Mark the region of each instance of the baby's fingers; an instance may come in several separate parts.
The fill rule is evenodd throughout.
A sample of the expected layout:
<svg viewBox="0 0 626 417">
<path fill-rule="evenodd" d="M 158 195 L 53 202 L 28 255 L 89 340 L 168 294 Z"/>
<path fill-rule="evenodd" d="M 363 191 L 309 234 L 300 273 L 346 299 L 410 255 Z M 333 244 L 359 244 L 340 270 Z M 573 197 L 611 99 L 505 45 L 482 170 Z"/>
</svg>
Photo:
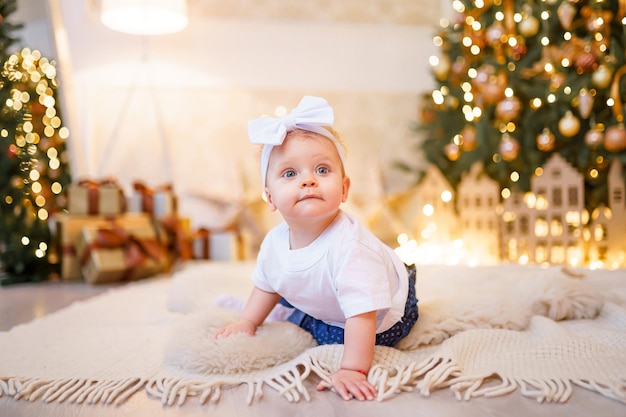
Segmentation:
<svg viewBox="0 0 626 417">
<path fill-rule="evenodd" d="M 216 339 L 223 336 L 223 337 L 227 337 L 229 336 L 231 332 L 230 331 L 227 327 L 217 329 L 214 333 L 214 339 Z"/>
</svg>

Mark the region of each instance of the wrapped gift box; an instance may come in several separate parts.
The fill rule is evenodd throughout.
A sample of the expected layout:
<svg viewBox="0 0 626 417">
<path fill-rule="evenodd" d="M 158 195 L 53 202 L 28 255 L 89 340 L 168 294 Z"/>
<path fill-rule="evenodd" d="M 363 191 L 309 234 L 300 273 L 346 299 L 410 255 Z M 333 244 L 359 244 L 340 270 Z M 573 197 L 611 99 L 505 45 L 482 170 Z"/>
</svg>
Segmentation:
<svg viewBox="0 0 626 417">
<path fill-rule="evenodd" d="M 194 259 L 203 259 L 205 260 L 210 259 L 210 231 L 206 228 L 201 228 L 193 232 L 192 241 L 192 255 Z"/>
<path fill-rule="evenodd" d="M 168 263 L 168 258 L 166 250 L 158 240 L 154 227 L 149 223 L 138 225 L 122 225 L 114 222 L 103 226 L 86 226 L 82 228 L 82 232 L 76 246 L 76 251 L 81 267 L 82 275 L 85 281 L 91 284 L 136 280 L 158 274 L 164 271 Z"/>
<path fill-rule="evenodd" d="M 82 275 L 80 263 L 78 258 L 76 245 L 82 233 L 83 227 L 90 227 L 94 228 L 107 226 L 114 222 L 125 227 L 148 227 L 154 228 L 152 219 L 148 215 L 141 213 L 129 213 L 114 217 L 98 216 L 74 215 L 62 213 L 58 213 L 54 215 L 54 222 L 55 246 L 60 258 L 61 276 L 64 280 L 80 279 Z"/>
<path fill-rule="evenodd" d="M 128 197 L 127 201 L 128 211 L 133 212 L 144 212 L 149 214 L 158 219 L 168 217 L 175 216 L 177 212 L 177 198 L 171 185 L 160 186 L 153 189 L 141 182 L 135 182 L 133 185 L 133 191 Z"/>
<path fill-rule="evenodd" d="M 188 260 L 193 258 L 192 253 L 192 245 L 191 222 L 189 218 L 176 216 L 169 216 L 155 220 L 155 224 L 158 237 L 168 251 L 169 258 L 169 266 L 169 270 L 177 260 Z"/>
<path fill-rule="evenodd" d="M 124 211 L 126 203 L 124 193 L 115 180 L 109 179 L 101 181 L 84 180 L 68 186 L 68 210 L 71 215 L 119 215 Z"/>
<path fill-rule="evenodd" d="M 225 261 L 245 260 L 242 238 L 241 234 L 236 230 L 225 230 L 221 229 L 217 230 L 212 230 L 205 228 L 200 228 L 193 233 L 191 246 L 192 250 L 193 259 L 205 259 Z"/>
</svg>

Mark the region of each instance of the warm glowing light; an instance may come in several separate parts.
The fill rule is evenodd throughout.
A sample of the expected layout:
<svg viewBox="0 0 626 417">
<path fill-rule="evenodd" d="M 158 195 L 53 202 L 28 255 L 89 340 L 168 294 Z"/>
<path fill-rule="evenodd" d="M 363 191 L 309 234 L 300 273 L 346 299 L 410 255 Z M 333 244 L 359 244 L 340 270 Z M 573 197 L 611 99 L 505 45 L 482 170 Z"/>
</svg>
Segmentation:
<svg viewBox="0 0 626 417">
<path fill-rule="evenodd" d="M 447 190 L 444 190 L 441 194 L 441 200 L 446 203 L 451 201 L 452 199 L 452 195 L 451 191 Z"/>
<path fill-rule="evenodd" d="M 175 33 L 184 29 L 188 24 L 187 7 L 186 0 L 101 0 L 101 12 L 100 19 L 103 24 L 111 29 L 125 33 L 143 35 L 155 35 Z"/>
<path fill-rule="evenodd" d="M 398 236 L 400 246 L 394 249 L 402 261 L 409 265 L 415 264 L 422 265 L 463 265 L 474 266 L 482 264 L 493 264 L 498 261 L 488 256 L 479 256 L 470 253 L 462 239 L 456 239 L 450 242 L 440 243 L 430 241 L 426 241 L 419 243 L 413 239 L 409 239 L 406 234 L 402 234 Z"/>
<path fill-rule="evenodd" d="M 434 103 L 440 105 L 444 103 L 444 97 L 440 90 L 435 90 L 432 92 L 432 96 Z"/>
<path fill-rule="evenodd" d="M 542 194 L 536 196 L 536 200 L 535 207 L 538 210 L 546 210 L 548 207 L 548 200 L 546 196 Z"/>
<path fill-rule="evenodd" d="M 48 211 L 46 209 L 42 208 L 38 210 L 37 215 L 40 220 L 44 221 L 48 219 L 49 215 Z"/>
<path fill-rule="evenodd" d="M 423 214 L 428 217 L 432 216 L 434 213 L 434 207 L 430 204 L 425 204 L 423 208 L 422 209 Z"/>
<path fill-rule="evenodd" d="M 51 186 L 51 191 L 55 194 L 60 194 L 62 190 L 62 185 L 58 182 L 54 182 Z"/>
<path fill-rule="evenodd" d="M 274 111 L 275 116 L 277 117 L 281 117 L 285 116 L 288 112 L 287 108 L 284 106 L 277 106 Z"/>
</svg>

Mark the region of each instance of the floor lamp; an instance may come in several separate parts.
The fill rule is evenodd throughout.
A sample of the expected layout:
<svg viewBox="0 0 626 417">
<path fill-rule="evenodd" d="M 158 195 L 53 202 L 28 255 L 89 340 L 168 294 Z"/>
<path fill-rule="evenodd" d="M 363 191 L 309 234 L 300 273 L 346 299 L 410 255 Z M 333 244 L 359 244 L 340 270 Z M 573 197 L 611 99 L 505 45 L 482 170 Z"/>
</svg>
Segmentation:
<svg viewBox="0 0 626 417">
<path fill-rule="evenodd" d="M 152 98 L 158 131 L 166 159 L 168 156 L 168 143 L 163 124 L 164 117 L 152 77 L 150 68 L 148 44 L 147 36 L 169 34 L 183 30 L 188 24 L 187 5 L 185 0 L 101 0 L 100 20 L 103 24 L 111 29 L 125 33 L 143 36 L 142 41 L 142 54 L 134 74 L 132 83 L 123 101 L 111 135 L 105 146 L 99 165 L 99 170 L 102 171 L 113 149 L 132 98 L 142 78 L 147 78 L 148 82 L 149 92 Z M 173 181 L 172 168 L 172 161 L 166 160 L 164 168 L 167 172 L 167 177 Z"/>
</svg>

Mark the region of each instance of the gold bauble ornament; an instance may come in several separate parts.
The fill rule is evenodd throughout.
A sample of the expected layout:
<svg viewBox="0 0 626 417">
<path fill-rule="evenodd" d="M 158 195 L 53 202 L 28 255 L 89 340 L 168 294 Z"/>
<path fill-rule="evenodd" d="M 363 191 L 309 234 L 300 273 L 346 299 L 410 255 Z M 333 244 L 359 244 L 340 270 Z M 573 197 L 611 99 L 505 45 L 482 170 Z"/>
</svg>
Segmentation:
<svg viewBox="0 0 626 417">
<path fill-rule="evenodd" d="M 505 34 L 505 29 L 501 22 L 496 22 L 487 29 L 485 36 L 486 42 L 493 47 L 501 45 L 503 43 L 502 38 Z"/>
<path fill-rule="evenodd" d="M 584 138 L 586 145 L 592 149 L 597 147 L 603 143 L 604 139 L 604 132 L 596 126 L 586 131 Z"/>
<path fill-rule="evenodd" d="M 518 141 L 514 138 L 507 134 L 503 135 L 502 139 L 499 144 L 498 149 L 499 154 L 502 156 L 503 160 L 510 162 L 517 158 L 519 154 L 520 149 L 520 145 Z"/>
<path fill-rule="evenodd" d="M 619 123 L 608 128 L 607 129 L 604 136 L 604 147 L 607 151 L 612 152 L 619 152 L 626 149 L 626 129 L 623 123 Z"/>
<path fill-rule="evenodd" d="M 24 183 L 23 179 L 18 176 L 13 176 L 10 181 L 11 187 L 15 189 L 21 189 L 24 187 Z"/>
<path fill-rule="evenodd" d="M 566 75 L 563 73 L 558 71 L 553 74 L 552 75 L 550 79 L 550 90 L 554 92 L 558 90 L 562 87 L 566 80 Z"/>
<path fill-rule="evenodd" d="M 553 150 L 555 145 L 555 135 L 551 132 L 549 128 L 544 128 L 542 132 L 536 136 L 536 140 L 537 148 L 542 151 L 548 152 Z"/>
<path fill-rule="evenodd" d="M 460 149 L 458 145 L 454 143 L 448 143 L 444 148 L 444 152 L 448 159 L 452 161 L 457 161 L 460 156 Z"/>
<path fill-rule="evenodd" d="M 517 119 L 519 116 L 522 108 L 521 101 L 515 96 L 505 98 L 504 100 L 498 102 L 495 112 L 499 119 L 508 122 Z"/>
<path fill-rule="evenodd" d="M 608 65 L 602 64 L 593 72 L 591 77 L 592 83 L 596 86 L 600 88 L 607 88 L 610 84 L 612 80 L 613 71 Z"/>
<path fill-rule="evenodd" d="M 484 98 L 485 103 L 490 104 L 498 102 L 504 98 L 504 86 L 497 83 L 488 83 L 483 89 L 482 97 Z"/>
<path fill-rule="evenodd" d="M 540 25 L 538 19 L 533 16 L 534 15 L 529 15 L 521 20 L 521 21 L 518 25 L 518 27 L 520 34 L 526 37 L 531 37 L 537 34 L 539 30 Z"/>
<path fill-rule="evenodd" d="M 568 110 L 562 119 L 558 123 L 558 129 L 561 134 L 566 137 L 572 137 L 576 135 L 580 130 L 580 120 L 573 115 L 572 111 Z"/>
<path fill-rule="evenodd" d="M 476 130 L 474 126 L 470 125 L 466 125 L 461 132 L 462 142 L 461 146 L 463 151 L 471 151 L 475 149 L 477 145 Z"/>
</svg>

